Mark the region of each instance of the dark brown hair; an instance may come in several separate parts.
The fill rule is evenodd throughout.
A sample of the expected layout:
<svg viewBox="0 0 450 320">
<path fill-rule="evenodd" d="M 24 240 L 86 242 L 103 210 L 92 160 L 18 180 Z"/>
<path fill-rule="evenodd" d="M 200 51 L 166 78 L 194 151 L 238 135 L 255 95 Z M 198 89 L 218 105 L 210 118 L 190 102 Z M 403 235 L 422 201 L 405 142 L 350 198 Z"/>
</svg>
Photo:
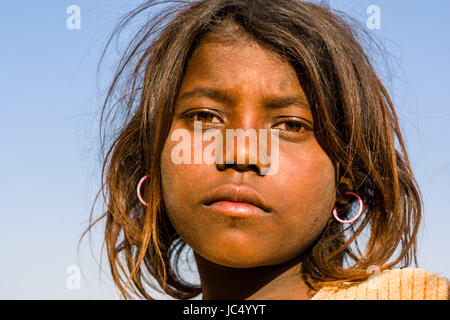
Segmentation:
<svg viewBox="0 0 450 320">
<path fill-rule="evenodd" d="M 152 299 L 146 287 L 154 278 L 164 292 L 177 299 L 189 299 L 201 293 L 201 287 L 184 281 L 180 275 L 178 264 L 181 250 L 186 245 L 173 228 L 165 212 L 161 191 L 160 154 L 169 132 L 176 98 L 189 58 L 199 42 L 207 36 L 213 42 L 254 41 L 290 63 L 298 76 L 312 110 L 315 126 L 314 131 L 316 138 L 339 172 L 336 183 L 337 199 L 342 199 L 338 214 L 344 217 L 352 212 L 354 198 L 344 201 L 343 192 L 350 188 L 364 200 L 364 214 L 358 221 L 346 229 L 331 216 L 320 236 L 304 255 L 302 274 L 311 288 L 367 279 L 370 275 L 366 271 L 369 266 L 376 265 L 382 269 L 410 265 L 413 258 L 416 265 L 416 239 L 422 212 L 422 199 L 410 165 L 392 101 L 361 44 L 360 35 L 346 17 L 320 5 L 294 0 L 201 0 L 197 1 L 164 1 L 175 5 L 146 20 L 126 48 L 105 98 L 101 116 L 101 147 L 105 151 L 102 172 L 102 187 L 96 198 L 101 194 L 107 207 L 105 212 L 94 221 L 91 214 L 91 223 L 84 236 L 96 222 L 106 219 L 105 242 L 113 279 L 125 298 L 136 296 Z M 149 1 L 125 15 L 111 36 L 105 49 L 132 19 L 161 2 Z M 136 197 L 136 186 L 143 175 L 150 175 L 143 190 L 148 207 L 142 206 Z M 113 125 L 112 140 L 108 142 L 107 129 Z M 349 184 L 341 183 L 343 177 L 348 178 Z M 365 241 L 363 252 L 360 242 Z"/>
</svg>

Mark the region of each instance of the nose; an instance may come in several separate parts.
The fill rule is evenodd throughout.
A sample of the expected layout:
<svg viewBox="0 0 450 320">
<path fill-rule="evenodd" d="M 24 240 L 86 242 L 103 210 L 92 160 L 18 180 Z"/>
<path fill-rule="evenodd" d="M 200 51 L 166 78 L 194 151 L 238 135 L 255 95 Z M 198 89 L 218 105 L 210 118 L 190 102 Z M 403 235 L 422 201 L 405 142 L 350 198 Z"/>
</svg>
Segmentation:
<svg viewBox="0 0 450 320">
<path fill-rule="evenodd" d="M 217 170 L 222 171 L 229 169 L 233 169 L 240 172 L 252 171 L 259 175 L 262 175 L 262 164 L 258 152 L 260 145 L 258 137 L 258 131 L 255 129 L 226 129 L 223 146 L 224 148 L 223 153 L 223 161 L 216 162 Z M 265 141 L 261 141 L 263 146 Z"/>
</svg>

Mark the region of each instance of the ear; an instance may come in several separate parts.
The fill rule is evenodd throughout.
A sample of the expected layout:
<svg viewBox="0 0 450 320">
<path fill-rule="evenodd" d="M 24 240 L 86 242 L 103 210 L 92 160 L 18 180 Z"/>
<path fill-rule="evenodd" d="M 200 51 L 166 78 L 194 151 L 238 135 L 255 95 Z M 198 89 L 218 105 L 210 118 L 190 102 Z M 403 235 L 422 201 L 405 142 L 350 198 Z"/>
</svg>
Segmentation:
<svg viewBox="0 0 450 320">
<path fill-rule="evenodd" d="M 345 205 L 349 203 L 349 196 L 344 193 L 347 191 L 352 191 L 353 189 L 353 185 L 352 181 L 349 177 L 345 176 L 343 177 L 338 177 L 338 183 L 339 183 L 336 188 L 336 202 L 337 202 L 342 205 Z"/>
</svg>

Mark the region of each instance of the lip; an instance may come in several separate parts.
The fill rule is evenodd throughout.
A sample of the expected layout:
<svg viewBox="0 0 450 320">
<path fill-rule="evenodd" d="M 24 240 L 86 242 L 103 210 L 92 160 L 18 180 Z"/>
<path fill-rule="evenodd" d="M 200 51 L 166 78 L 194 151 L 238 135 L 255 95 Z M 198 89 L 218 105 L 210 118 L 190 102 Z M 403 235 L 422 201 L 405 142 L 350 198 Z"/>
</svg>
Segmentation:
<svg viewBox="0 0 450 320">
<path fill-rule="evenodd" d="M 203 203 L 204 206 L 209 208 L 220 214 L 238 217 L 248 217 L 266 215 L 272 211 L 270 207 L 266 204 L 260 194 L 259 194 L 253 189 L 245 185 L 227 184 L 214 189 L 206 198 Z"/>
</svg>

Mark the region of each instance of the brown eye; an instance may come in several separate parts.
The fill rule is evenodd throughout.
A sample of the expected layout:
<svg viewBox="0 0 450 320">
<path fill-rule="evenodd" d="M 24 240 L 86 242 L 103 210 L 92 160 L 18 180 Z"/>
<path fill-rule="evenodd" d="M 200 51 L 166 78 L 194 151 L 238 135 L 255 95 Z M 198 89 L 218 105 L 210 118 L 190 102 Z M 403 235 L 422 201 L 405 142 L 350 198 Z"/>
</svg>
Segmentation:
<svg viewBox="0 0 450 320">
<path fill-rule="evenodd" d="M 193 121 L 200 121 L 203 123 L 208 124 L 206 123 L 213 124 L 217 124 L 222 123 L 221 119 L 213 113 L 204 111 L 197 111 L 199 112 L 194 112 L 187 115 L 186 114 L 186 118 L 190 119 Z"/>
<path fill-rule="evenodd" d="M 303 134 L 306 130 L 310 130 L 310 128 L 309 128 L 301 122 L 299 121 L 284 121 L 284 122 L 277 124 L 276 127 L 280 130 L 285 131 L 287 134 L 292 135 L 299 135 Z"/>
</svg>

